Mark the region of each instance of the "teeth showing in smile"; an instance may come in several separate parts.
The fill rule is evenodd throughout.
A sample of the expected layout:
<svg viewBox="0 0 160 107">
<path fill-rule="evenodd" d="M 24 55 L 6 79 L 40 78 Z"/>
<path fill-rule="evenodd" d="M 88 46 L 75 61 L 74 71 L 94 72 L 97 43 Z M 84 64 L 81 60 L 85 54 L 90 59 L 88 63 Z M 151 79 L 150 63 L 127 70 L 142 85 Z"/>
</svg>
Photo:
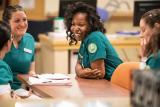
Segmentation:
<svg viewBox="0 0 160 107">
<path fill-rule="evenodd" d="M 80 34 L 75 34 L 76 37 L 80 37 Z"/>
</svg>

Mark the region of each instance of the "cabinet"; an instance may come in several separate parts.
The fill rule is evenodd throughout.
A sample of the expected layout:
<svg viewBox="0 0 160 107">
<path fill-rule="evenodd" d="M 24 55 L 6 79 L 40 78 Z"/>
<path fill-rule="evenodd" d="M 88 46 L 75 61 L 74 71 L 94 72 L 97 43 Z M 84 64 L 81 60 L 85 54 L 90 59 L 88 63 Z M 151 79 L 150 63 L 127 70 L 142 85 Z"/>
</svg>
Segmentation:
<svg viewBox="0 0 160 107">
<path fill-rule="evenodd" d="M 43 73 L 53 73 L 57 72 L 62 73 L 69 73 L 70 67 L 68 66 L 69 62 L 68 62 L 69 60 L 69 56 L 70 58 L 68 50 L 71 49 L 77 48 L 75 47 L 65 48 L 70 46 L 68 45 L 67 41 L 63 40 L 53 40 L 49 38 L 45 35 L 41 34 L 40 36 L 39 34 L 39 38 L 41 47 L 41 63 L 38 63 L 42 65 L 40 65 L 42 70 L 40 71 Z"/>
</svg>

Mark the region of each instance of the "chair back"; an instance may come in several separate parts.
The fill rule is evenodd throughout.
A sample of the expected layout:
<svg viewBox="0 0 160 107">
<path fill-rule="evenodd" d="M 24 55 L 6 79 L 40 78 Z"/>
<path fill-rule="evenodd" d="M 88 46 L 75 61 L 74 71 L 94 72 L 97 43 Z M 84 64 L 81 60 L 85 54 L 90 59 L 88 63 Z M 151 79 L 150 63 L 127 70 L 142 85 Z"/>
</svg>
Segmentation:
<svg viewBox="0 0 160 107">
<path fill-rule="evenodd" d="M 140 67 L 140 62 L 125 62 L 121 64 L 115 69 L 115 70 L 113 74 L 111 79 L 111 83 L 113 83 L 127 89 L 131 91 L 131 85 L 132 81 L 131 77 L 132 71 L 136 70 L 134 69 L 139 69 Z"/>
</svg>

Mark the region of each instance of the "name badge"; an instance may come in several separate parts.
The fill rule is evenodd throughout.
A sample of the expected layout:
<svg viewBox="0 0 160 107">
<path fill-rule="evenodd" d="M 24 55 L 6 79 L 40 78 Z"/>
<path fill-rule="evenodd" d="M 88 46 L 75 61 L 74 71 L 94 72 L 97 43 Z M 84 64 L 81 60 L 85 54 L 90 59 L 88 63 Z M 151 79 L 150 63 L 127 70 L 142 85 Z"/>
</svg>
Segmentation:
<svg viewBox="0 0 160 107">
<path fill-rule="evenodd" d="M 24 47 L 24 51 L 28 53 L 32 53 L 32 50 L 25 48 Z"/>
</svg>

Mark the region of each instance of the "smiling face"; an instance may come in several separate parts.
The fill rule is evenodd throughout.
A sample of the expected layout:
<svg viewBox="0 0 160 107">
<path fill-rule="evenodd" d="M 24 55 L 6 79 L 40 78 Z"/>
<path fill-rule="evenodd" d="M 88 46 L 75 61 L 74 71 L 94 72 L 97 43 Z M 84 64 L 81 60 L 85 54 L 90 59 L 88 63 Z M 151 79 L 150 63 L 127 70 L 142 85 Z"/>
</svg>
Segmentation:
<svg viewBox="0 0 160 107">
<path fill-rule="evenodd" d="M 85 13 L 76 13 L 73 18 L 72 23 L 71 30 L 74 35 L 74 38 L 78 41 L 79 41 L 83 40 L 88 33 L 89 31 L 89 25 L 87 19 L 87 14 Z"/>
<path fill-rule="evenodd" d="M 17 12 L 13 12 L 10 21 L 9 19 L 9 23 L 11 27 L 12 36 L 13 35 L 18 36 L 22 36 L 26 33 L 28 26 L 27 17 L 24 11 L 15 11 Z"/>
</svg>

